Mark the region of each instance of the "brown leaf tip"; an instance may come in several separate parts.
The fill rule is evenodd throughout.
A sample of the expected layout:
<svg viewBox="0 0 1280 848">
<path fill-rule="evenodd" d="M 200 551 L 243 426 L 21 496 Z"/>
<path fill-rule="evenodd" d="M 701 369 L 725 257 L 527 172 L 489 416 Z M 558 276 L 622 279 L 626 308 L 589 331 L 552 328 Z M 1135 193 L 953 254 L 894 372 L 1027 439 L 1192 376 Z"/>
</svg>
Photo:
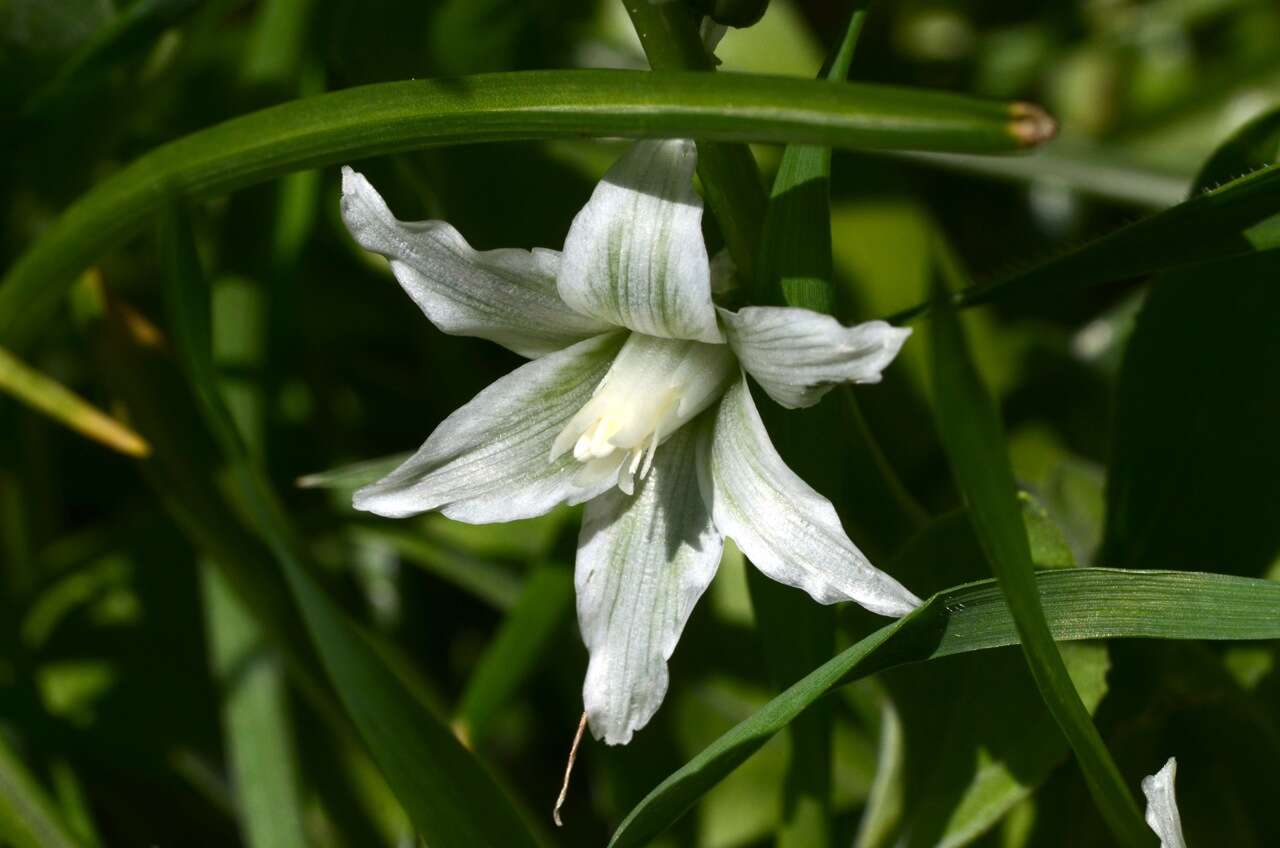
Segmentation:
<svg viewBox="0 0 1280 848">
<path fill-rule="evenodd" d="M 1015 102 L 1010 107 L 1010 114 L 1013 120 L 1009 127 L 1016 139 L 1024 146 L 1035 146 L 1048 141 L 1056 135 L 1058 127 L 1057 121 L 1041 107 L 1030 102 Z"/>
</svg>

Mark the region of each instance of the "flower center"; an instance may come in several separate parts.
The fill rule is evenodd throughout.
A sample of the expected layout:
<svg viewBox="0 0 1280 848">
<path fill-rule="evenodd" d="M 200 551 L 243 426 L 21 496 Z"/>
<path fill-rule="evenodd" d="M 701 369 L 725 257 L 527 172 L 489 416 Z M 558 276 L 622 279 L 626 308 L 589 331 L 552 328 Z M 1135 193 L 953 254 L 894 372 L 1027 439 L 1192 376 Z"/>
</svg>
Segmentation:
<svg viewBox="0 0 1280 848">
<path fill-rule="evenodd" d="M 575 481 L 586 487 L 617 473 L 619 488 L 631 495 L 636 474 L 646 477 L 659 444 L 715 401 L 727 387 L 735 361 L 727 345 L 665 339 L 632 332 L 588 402 L 569 421 L 552 445 L 551 461 L 572 450 L 574 458 L 582 464 Z"/>
</svg>

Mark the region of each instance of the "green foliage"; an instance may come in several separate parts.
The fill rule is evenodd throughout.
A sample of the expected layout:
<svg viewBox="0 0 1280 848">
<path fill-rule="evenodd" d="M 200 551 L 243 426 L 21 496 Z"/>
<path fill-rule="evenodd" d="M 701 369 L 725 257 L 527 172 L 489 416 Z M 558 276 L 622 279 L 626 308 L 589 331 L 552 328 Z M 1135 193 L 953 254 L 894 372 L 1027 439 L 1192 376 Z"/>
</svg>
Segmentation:
<svg viewBox="0 0 1280 848">
<path fill-rule="evenodd" d="M 1173 754 L 1188 845 L 1280 845 L 1280 668 L 1280 449 L 1273 432 L 1280 415 L 1280 169 L 1280 8 L 1248 0 L 1082 4 L 860 3 L 571 0 L 0 0 L 0 783 L 0 844 L 18 847 L 652 845 L 686 848 L 968 845 L 1047 848 L 1150 841 L 1129 796 Z M 789 304 L 855 321 L 926 316 L 880 385 L 837 389 L 815 408 L 782 414 L 754 393 L 786 463 L 832 502 L 857 546 L 926 602 L 898 622 L 824 606 L 760 577 L 732 546 L 672 657 L 665 705 L 625 749 L 583 740 L 559 831 L 549 817 L 581 708 L 586 656 L 574 617 L 578 508 L 504 525 L 462 525 L 436 514 L 391 521 L 352 511 L 351 492 L 394 468 L 442 419 L 519 361 L 494 345 L 439 334 L 340 224 L 337 164 L 359 164 L 402 220 L 447 219 L 478 249 L 560 247 L 573 216 L 631 137 L 695 137 L 707 243 L 737 266 L 724 306 Z M 711 54 L 700 11 L 737 26 Z M 1043 112 L 1061 131 L 1044 149 L 1006 156 L 1049 132 Z M 932 300 L 939 274 L 950 283 L 949 306 Z"/>
</svg>

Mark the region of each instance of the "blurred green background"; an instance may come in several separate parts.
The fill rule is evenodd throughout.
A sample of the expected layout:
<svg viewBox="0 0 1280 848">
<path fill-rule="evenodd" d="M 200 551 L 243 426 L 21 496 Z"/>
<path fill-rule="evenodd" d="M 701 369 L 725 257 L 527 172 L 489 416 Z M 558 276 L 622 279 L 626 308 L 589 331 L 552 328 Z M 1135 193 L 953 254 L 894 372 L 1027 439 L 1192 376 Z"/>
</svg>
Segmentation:
<svg viewBox="0 0 1280 848">
<path fill-rule="evenodd" d="M 190 492 L 0 396 L 0 737 L 86 846 L 414 845 L 408 821 L 355 736 L 304 694 L 176 515 L 203 509 Z M 473 528 L 433 516 L 391 523 L 351 511 L 348 491 L 293 488 L 298 476 L 415 448 L 441 419 L 519 362 L 503 348 L 434 331 L 385 270 L 351 243 L 338 216 L 337 168 L 241 190 L 196 209 L 198 244 L 213 281 L 214 349 L 233 414 L 287 499 L 334 598 L 370 628 L 403 677 L 487 762 L 515 798 L 546 826 L 578 715 L 586 656 L 574 625 L 571 569 L 578 524 L 571 510 L 516 524 Z M 885 317 L 922 301 L 940 255 L 957 282 L 997 278 L 1186 198 L 1207 156 L 1244 124 L 1280 106 L 1280 7 L 1269 0 L 1176 0 L 1046 3 L 907 1 L 873 5 L 850 78 L 1039 102 L 1060 121 L 1060 138 L 1027 157 L 836 154 L 832 183 L 832 235 L 843 320 Z M 1275 445 L 1279 315 L 1273 262 L 1233 274 L 1183 272 L 1148 302 L 1142 277 L 1067 295 L 1030 297 L 965 314 L 982 373 L 1000 399 L 1029 519 L 1045 523 L 1040 563 L 1186 568 L 1264 577 L 1280 552 L 1280 466 Z M 306 94 L 373 82 L 531 68 L 646 67 L 621 4 L 580 0 L 0 0 L 0 267 L 8 267 L 71 201 L 138 153 L 226 118 Z M 897 669 L 834 695 L 834 845 L 1107 845 L 1107 835 L 1015 648 Z M 1272 647 L 1133 642 L 1070 645 L 1063 653 L 1123 771 L 1135 781 L 1176 752 L 1187 837 L 1195 845 L 1279 845 L 1280 684 Z M 671 692 L 654 722 L 625 750 L 589 743 L 580 757 L 559 843 L 597 846 L 656 783 L 778 691 L 768 677 L 740 557 L 731 553 L 673 657 Z M 572 218 L 622 145 L 588 140 L 433 149 L 358 162 L 402 219 L 448 219 L 478 248 L 560 246 Z M 887 520 L 850 458 L 834 442 L 812 482 L 836 501 L 854 540 L 920 595 L 989 573 L 962 517 L 928 413 L 923 340 L 914 339 L 881 387 L 858 392 L 862 412 L 894 471 L 936 521 L 914 534 Z M 121 367 L 100 344 L 94 295 L 105 287 L 142 322 L 166 330 L 155 239 L 134 240 L 93 268 L 27 361 L 110 410 Z M 712 792 L 661 843 L 719 848 L 773 844 L 783 815 L 788 738 L 780 736 Z M 813 77 L 844 27 L 847 3 L 775 0 L 758 26 L 729 33 L 717 51 L 725 69 Z M 172 366 L 138 375 L 179 429 L 188 391 Z M 843 610 L 841 645 L 870 630 L 869 617 Z M 770 175 L 779 151 L 760 147 L 756 158 Z M 1128 345 L 1140 309 L 1147 332 Z M 1129 488 L 1105 487 L 1120 467 Z"/>
</svg>

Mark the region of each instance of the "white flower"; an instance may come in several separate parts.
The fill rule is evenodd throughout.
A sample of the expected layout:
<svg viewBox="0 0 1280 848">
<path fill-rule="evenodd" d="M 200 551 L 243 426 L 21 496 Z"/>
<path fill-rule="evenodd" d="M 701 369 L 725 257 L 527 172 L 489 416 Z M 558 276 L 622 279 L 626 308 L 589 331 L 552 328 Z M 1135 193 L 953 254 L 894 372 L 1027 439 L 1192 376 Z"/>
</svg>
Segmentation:
<svg viewBox="0 0 1280 848">
<path fill-rule="evenodd" d="M 915 596 L 871 564 L 846 535 L 831 504 L 787 468 L 768 439 L 742 370 L 751 374 L 775 401 L 790 408 L 812 405 L 836 383 L 877 382 L 910 333 L 879 321 L 846 328 L 830 317 L 796 308 L 748 307 L 733 313 L 713 305 L 711 269 L 701 231 L 702 204 L 692 185 L 696 154 L 692 141 L 639 141 L 611 168 L 573 222 L 562 253 L 508 249 L 477 252 L 446 222 L 399 222 L 363 176 L 344 168 L 342 214 L 358 244 L 389 259 L 394 276 L 442 332 L 488 338 L 532 360 L 490 386 L 445 420 L 410 459 L 383 479 L 356 492 L 354 506 L 389 517 L 435 510 L 464 523 L 492 523 L 537 516 L 562 503 L 586 503 L 576 565 L 578 618 L 590 659 L 583 693 L 592 734 L 611 744 L 626 743 L 654 714 L 667 691 L 667 664 L 689 615 L 718 568 L 724 535 L 732 538 L 754 565 L 776 581 L 802 588 L 821 604 L 852 600 L 877 613 L 899 617 L 920 604 Z"/>
<path fill-rule="evenodd" d="M 1160 839 L 1160 848 L 1186 848 L 1175 795 L 1176 759 L 1171 757 L 1161 770 L 1155 774 L 1144 778 L 1141 785 L 1147 800 L 1145 819 L 1147 823 Z"/>
</svg>

